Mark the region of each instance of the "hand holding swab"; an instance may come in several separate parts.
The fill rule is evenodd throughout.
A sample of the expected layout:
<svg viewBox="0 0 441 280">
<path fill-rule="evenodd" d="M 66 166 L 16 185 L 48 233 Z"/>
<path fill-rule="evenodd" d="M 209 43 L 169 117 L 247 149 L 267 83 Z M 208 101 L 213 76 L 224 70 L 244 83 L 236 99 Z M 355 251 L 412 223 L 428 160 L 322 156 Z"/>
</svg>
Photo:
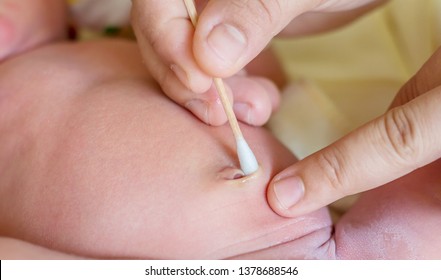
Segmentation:
<svg viewBox="0 0 441 280">
<path fill-rule="evenodd" d="M 226 92 L 224 84 L 222 79 L 214 77 L 214 83 L 217 90 L 223 107 L 227 117 L 234 136 L 236 141 L 237 152 L 241 168 L 245 175 L 251 174 L 257 171 L 258 167 L 258 163 L 252 151 L 247 143 L 244 138 L 239 126 Z M 197 13 L 195 5 L 193 0 L 184 0 L 185 5 L 191 21 L 194 27 L 196 27 L 197 21 Z"/>
</svg>

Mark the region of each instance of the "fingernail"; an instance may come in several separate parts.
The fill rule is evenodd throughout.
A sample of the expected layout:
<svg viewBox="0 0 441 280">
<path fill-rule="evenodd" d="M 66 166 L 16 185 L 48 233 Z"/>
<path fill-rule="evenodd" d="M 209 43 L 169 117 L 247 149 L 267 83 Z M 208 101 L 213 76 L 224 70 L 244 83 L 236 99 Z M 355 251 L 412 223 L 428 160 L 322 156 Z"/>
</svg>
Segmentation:
<svg viewBox="0 0 441 280">
<path fill-rule="evenodd" d="M 219 58 L 231 64 L 237 61 L 244 51 L 247 45 L 247 41 L 245 35 L 240 31 L 236 28 L 231 25 L 225 24 L 219 24 L 212 30 L 207 39 L 208 44 Z"/>
<path fill-rule="evenodd" d="M 274 182 L 274 191 L 276 198 L 280 204 L 284 209 L 288 209 L 295 205 L 304 195 L 304 185 L 302 181 L 299 177 L 289 177 L 278 180 Z"/>
<path fill-rule="evenodd" d="M 205 101 L 197 99 L 192 99 L 185 104 L 185 107 L 200 119 L 207 124 L 210 124 L 209 116 L 208 111 L 208 105 Z"/>
<path fill-rule="evenodd" d="M 247 123 L 248 124 L 253 125 L 252 121 L 251 110 L 249 104 L 243 103 L 234 103 L 233 108 L 233 109 L 235 113 L 238 117 L 241 120 Z"/>
<path fill-rule="evenodd" d="M 182 83 L 188 88 L 189 86 L 189 81 L 187 73 L 179 66 L 175 64 L 172 64 L 170 67 L 170 68 L 175 74 Z"/>
</svg>

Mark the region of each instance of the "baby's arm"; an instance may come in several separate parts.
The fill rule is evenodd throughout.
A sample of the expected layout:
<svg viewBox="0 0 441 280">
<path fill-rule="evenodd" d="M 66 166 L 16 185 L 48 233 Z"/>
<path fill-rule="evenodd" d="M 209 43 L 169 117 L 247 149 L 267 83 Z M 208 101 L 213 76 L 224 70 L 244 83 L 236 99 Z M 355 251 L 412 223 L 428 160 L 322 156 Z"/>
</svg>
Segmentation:
<svg viewBox="0 0 441 280">
<path fill-rule="evenodd" d="M 335 237 L 337 258 L 354 259 L 441 259 L 441 172 L 441 159 L 433 163 L 389 184 L 363 194 L 360 199 L 349 211 L 336 226 Z"/>
<path fill-rule="evenodd" d="M 67 8 L 65 0 L 0 0 L 0 61 L 1 61 L 11 56 L 31 49 L 43 44 L 53 41 L 61 39 L 66 37 L 67 23 Z"/>
</svg>

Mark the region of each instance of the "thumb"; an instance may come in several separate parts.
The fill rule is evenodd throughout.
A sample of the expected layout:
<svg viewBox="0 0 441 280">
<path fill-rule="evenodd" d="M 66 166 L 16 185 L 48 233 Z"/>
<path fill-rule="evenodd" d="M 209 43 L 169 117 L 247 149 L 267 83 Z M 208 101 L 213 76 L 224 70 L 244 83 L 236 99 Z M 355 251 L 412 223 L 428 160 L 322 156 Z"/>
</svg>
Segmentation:
<svg viewBox="0 0 441 280">
<path fill-rule="evenodd" d="M 271 39 L 278 33 L 296 16 L 305 11 L 313 8 L 319 1 L 294 1 L 272 0 L 249 1 L 247 0 L 213 0 L 209 2 L 200 15 L 194 37 L 193 51 L 196 60 L 202 69 L 211 76 L 218 77 L 227 77 L 236 73 L 261 52 Z"/>
<path fill-rule="evenodd" d="M 272 181 L 267 191 L 268 202 L 274 211 L 283 216 L 296 216 L 313 211 L 347 195 L 358 193 L 379 186 L 402 176 L 441 157 L 441 133 L 440 128 L 441 108 L 441 48 L 439 48 L 417 73 L 400 90 L 392 104 L 393 109 L 322 150 L 308 157 L 278 174 Z"/>
<path fill-rule="evenodd" d="M 278 174 L 271 182 L 267 192 L 268 202 L 275 212 L 283 216 L 291 217 L 311 212 L 345 196 L 368 190 L 384 184 L 402 176 L 441 157 L 441 132 L 440 128 L 441 112 L 441 87 L 439 86 L 403 105 L 393 108 L 384 115 L 374 120 L 320 151 L 308 157 Z"/>
</svg>

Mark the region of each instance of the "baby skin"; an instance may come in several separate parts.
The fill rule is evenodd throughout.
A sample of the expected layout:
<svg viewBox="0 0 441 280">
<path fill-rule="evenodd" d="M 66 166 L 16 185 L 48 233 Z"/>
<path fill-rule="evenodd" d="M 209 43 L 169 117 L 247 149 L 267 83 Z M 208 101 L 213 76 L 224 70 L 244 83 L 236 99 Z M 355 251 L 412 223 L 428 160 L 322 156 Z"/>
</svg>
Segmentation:
<svg viewBox="0 0 441 280">
<path fill-rule="evenodd" d="M 337 224 L 333 225 L 328 212 L 325 208 L 305 216 L 288 219 L 276 215 L 266 203 L 266 187 L 271 178 L 297 159 L 264 128 L 240 125 L 261 167 L 254 175 L 242 177 L 235 151 L 234 139 L 228 126 L 213 127 L 203 124 L 190 113 L 167 98 L 146 71 L 135 43 L 118 40 L 51 44 L 8 59 L 0 64 L 0 237 L 0 258 L 78 258 L 205 259 L 245 258 L 250 259 L 432 259 L 441 257 L 441 161 L 436 162 L 386 186 L 366 193 Z"/>
</svg>

